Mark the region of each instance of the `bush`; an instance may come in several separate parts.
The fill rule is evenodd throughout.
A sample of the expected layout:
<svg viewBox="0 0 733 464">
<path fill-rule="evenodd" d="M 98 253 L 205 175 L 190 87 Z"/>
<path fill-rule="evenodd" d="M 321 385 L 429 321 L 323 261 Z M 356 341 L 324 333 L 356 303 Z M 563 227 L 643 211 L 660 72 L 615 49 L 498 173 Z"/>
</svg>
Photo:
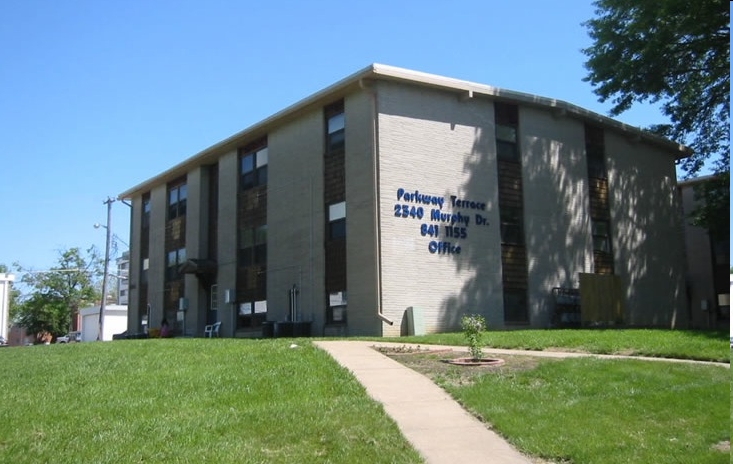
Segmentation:
<svg viewBox="0 0 733 464">
<path fill-rule="evenodd" d="M 482 349 L 484 345 L 483 340 L 483 333 L 486 329 L 486 325 L 484 317 L 480 315 L 464 315 L 461 320 L 461 327 L 468 345 L 470 354 L 473 360 L 479 360 L 483 358 Z"/>
</svg>

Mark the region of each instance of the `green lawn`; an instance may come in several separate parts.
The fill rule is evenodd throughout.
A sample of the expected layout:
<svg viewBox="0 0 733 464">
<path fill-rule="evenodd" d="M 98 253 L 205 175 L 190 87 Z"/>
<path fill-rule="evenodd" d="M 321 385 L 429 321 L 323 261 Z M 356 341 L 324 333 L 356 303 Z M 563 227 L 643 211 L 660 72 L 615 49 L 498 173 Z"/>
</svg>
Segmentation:
<svg viewBox="0 0 733 464">
<path fill-rule="evenodd" d="M 553 360 L 541 359 L 532 367 L 493 369 L 444 367 L 431 369 L 416 361 L 422 371 L 431 377 L 469 410 L 482 418 L 523 452 L 559 463 L 601 464 L 666 462 L 695 463 L 729 463 L 729 452 L 719 450 L 730 438 L 730 425 L 733 421 L 733 412 L 730 408 L 731 386 L 730 370 L 723 366 L 696 365 L 635 360 L 582 359 Z M 616 330 L 531 330 L 486 332 L 484 338 L 489 347 L 533 350 L 562 349 L 602 354 L 626 354 L 730 362 L 730 350 L 727 333 L 722 331 Z M 393 339 L 399 343 L 466 345 L 465 337 L 459 333 Z"/>
<path fill-rule="evenodd" d="M 78 462 L 83 463 L 181 462 L 252 463 L 334 463 L 421 462 L 419 457 L 379 406 L 370 400 L 353 376 L 305 340 L 292 350 L 288 340 L 167 339 L 6 348 L 0 349 L 0 365 L 4 366 L 0 382 L 0 463 Z"/>
<path fill-rule="evenodd" d="M 651 463 L 728 463 L 730 454 L 713 448 L 730 438 L 730 370 L 714 366 L 698 366 L 630 360 L 602 360 L 586 358 L 557 361 L 542 360 L 536 368 L 524 371 L 478 375 L 474 382 L 460 384 L 445 378 L 437 381 L 465 407 L 482 418 L 523 452 L 557 462 L 592 464 Z"/>
<path fill-rule="evenodd" d="M 724 362 L 730 363 L 729 335 L 727 331 L 662 330 L 656 329 L 568 329 L 566 330 L 537 330 L 491 331 L 485 332 L 484 337 L 488 347 L 495 348 L 533 350 L 544 350 L 552 348 L 561 348 L 598 354 L 628 354 L 644 356 L 689 359 Z M 388 340 L 405 343 L 456 345 L 465 345 L 465 339 L 462 333 L 447 333 L 423 336 L 403 337 Z"/>
<path fill-rule="evenodd" d="M 306 339 L 297 339 L 298 348 L 288 348 L 294 340 L 160 339 L 9 348 L 0 349 L 2 403 L 0 407 L 0 462 L 25 463 L 49 462 L 334 463 L 421 462 L 380 406 L 371 401 L 352 376 Z M 562 463 L 728 462 L 729 454 L 711 450 L 710 446 L 730 438 L 730 372 L 728 368 L 638 361 L 611 361 L 592 359 L 570 359 L 560 361 L 540 360 L 535 367 L 476 377 L 470 382 L 456 383 L 445 377 L 437 381 L 468 408 L 485 419 L 522 450 Z M 726 337 L 715 333 L 627 330 L 488 332 L 489 346 L 534 349 L 564 348 L 602 353 L 618 352 L 730 361 Z M 461 333 L 396 339 L 390 341 L 463 345 Z"/>
</svg>

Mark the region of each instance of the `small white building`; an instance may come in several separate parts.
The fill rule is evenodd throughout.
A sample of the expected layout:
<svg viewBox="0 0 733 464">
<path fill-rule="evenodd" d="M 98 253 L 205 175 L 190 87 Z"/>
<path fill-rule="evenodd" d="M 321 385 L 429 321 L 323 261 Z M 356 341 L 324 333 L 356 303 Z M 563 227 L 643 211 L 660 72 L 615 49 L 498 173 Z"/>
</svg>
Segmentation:
<svg viewBox="0 0 733 464">
<path fill-rule="evenodd" d="M 8 336 L 9 320 L 9 300 L 12 283 L 15 279 L 15 275 L 11 274 L 0 273 L 0 335 L 7 340 Z"/>
<path fill-rule="evenodd" d="M 112 304 L 105 306 L 103 326 L 103 335 L 102 340 L 107 341 L 112 340 L 114 334 L 124 332 L 127 328 L 127 324 L 128 310 L 126 305 L 120 305 Z M 95 306 L 80 309 L 81 323 L 82 342 L 92 341 L 96 341 L 99 333 L 99 318 L 100 306 Z"/>
</svg>

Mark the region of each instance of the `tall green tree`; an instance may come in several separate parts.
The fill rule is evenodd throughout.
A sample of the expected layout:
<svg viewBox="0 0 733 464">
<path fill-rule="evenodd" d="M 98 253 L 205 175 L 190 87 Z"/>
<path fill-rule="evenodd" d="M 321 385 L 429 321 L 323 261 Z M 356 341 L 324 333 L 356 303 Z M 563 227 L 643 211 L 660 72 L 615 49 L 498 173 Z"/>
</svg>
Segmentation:
<svg viewBox="0 0 733 464">
<path fill-rule="evenodd" d="M 585 80 L 591 83 L 602 102 L 611 100 L 613 104 L 610 114 L 616 117 L 637 102 L 657 103 L 670 122 L 651 126 L 649 130 L 688 145 L 694 153 L 680 163 L 686 177 L 694 177 L 706 166 L 718 174 L 717 181 L 702 186 L 697 193 L 704 206 L 694 213 L 695 222 L 713 231 L 729 231 L 728 218 L 729 214 L 730 110 L 730 3 L 718 0 L 596 0 L 596 17 L 584 23 L 594 44 L 584 50 L 588 74 Z"/>
<path fill-rule="evenodd" d="M 591 83 L 602 101 L 613 100 L 611 115 L 617 116 L 637 102 L 660 103 L 663 112 L 672 122 L 654 127 L 666 136 L 686 144 L 694 150 L 694 155 L 683 161 L 682 168 L 691 175 L 698 173 L 709 156 L 715 156 L 715 170 L 728 170 L 729 159 L 730 65 L 730 16 L 729 3 L 718 0 L 653 0 L 598 0 L 594 3 L 597 17 L 585 23 L 593 42 L 592 46 L 583 50 L 588 59 L 585 65 L 589 72 L 585 80 Z"/>
<path fill-rule="evenodd" d="M 47 333 L 58 335 L 66 333 L 69 329 L 72 317 L 82 307 L 98 300 L 100 296 L 95 283 L 102 270 L 102 262 L 96 249 L 92 247 L 83 254 L 78 247 L 59 252 L 57 264 L 53 269 L 46 271 L 32 271 L 17 265 L 19 272 L 23 274 L 21 281 L 30 291 L 23 295 L 17 309 L 16 320 L 30 333 Z"/>
</svg>

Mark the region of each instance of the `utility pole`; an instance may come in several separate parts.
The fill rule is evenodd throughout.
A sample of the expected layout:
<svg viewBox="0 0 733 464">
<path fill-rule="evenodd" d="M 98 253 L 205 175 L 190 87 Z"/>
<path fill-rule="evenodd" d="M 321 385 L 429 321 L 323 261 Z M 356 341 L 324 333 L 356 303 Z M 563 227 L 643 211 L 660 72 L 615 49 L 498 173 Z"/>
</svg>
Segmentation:
<svg viewBox="0 0 733 464">
<path fill-rule="evenodd" d="M 107 287 L 109 271 L 108 272 L 110 248 L 112 235 L 111 224 L 111 209 L 112 205 L 116 200 L 110 196 L 103 203 L 107 205 L 106 241 L 102 286 L 102 295 L 99 316 L 99 329 L 97 341 L 102 341 L 103 339 L 104 313 L 106 305 Z"/>
</svg>

